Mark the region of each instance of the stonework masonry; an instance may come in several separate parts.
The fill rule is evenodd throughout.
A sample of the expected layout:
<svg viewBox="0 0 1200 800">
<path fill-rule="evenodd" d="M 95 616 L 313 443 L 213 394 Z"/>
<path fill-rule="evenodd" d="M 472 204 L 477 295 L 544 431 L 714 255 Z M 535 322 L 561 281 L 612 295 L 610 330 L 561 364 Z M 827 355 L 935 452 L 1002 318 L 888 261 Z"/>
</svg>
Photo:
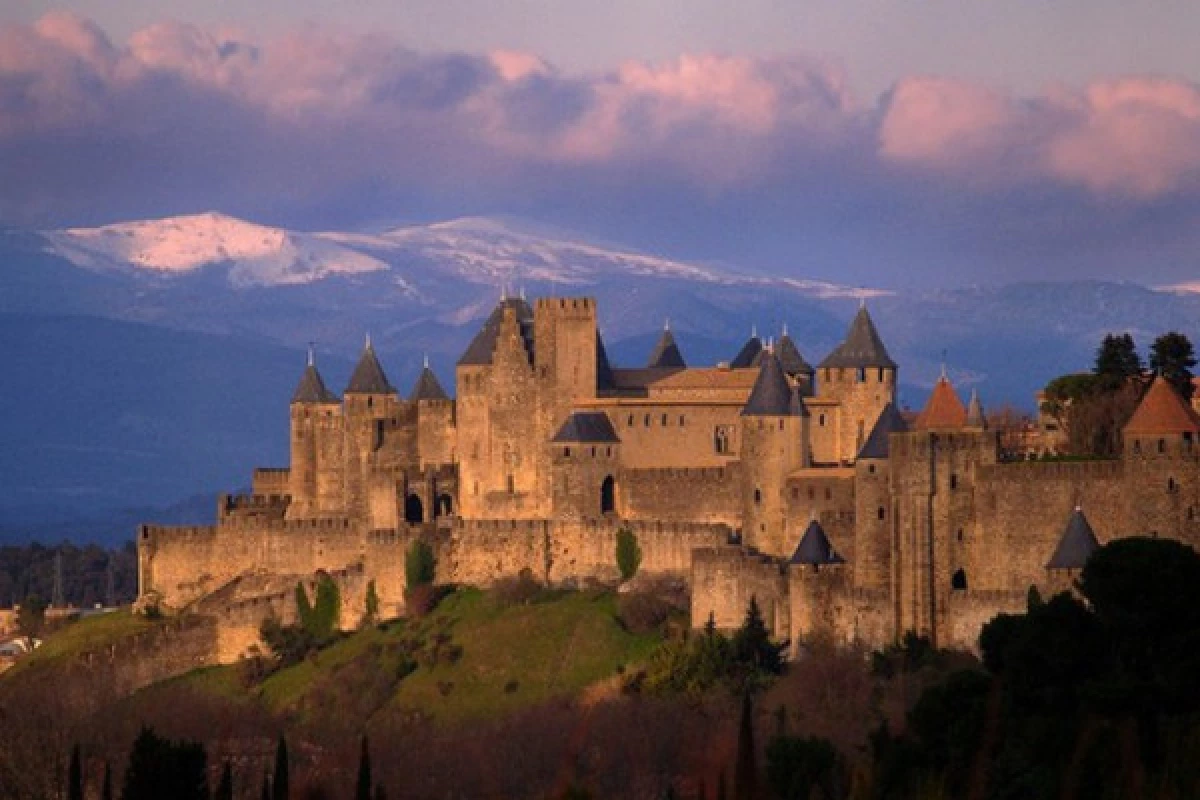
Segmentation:
<svg viewBox="0 0 1200 800">
<path fill-rule="evenodd" d="M 343 597 L 342 627 L 360 624 L 368 585 L 373 583 L 385 617 L 404 612 L 404 555 L 417 538 L 434 547 L 439 581 L 483 586 L 524 573 L 555 586 L 616 582 L 615 540 L 622 527 L 635 533 L 643 554 L 642 571 L 686 580 L 692 592 L 692 624 L 734 628 L 755 597 L 775 635 L 798 644 L 812 635 L 882 647 L 911 630 L 943 646 L 973 648 L 981 625 L 998 612 L 1022 609 L 1031 585 L 1046 594 L 1070 588 L 1082 564 L 1047 568 L 1075 508 L 1085 514 L 1099 543 L 1143 533 L 1200 543 L 1200 418 L 1182 415 L 1158 388 L 1154 406 L 1174 409 L 1171 424 L 1144 424 L 1127 435 L 1125 457 L 1104 461 L 1007 461 L 985 419 L 966 424 L 931 413 L 907 422 L 894 410 L 898 371 L 864 307 L 855 318 L 844 342 L 814 370 L 791 350 L 752 339 L 734 366 L 618 368 L 608 362 L 591 298 L 504 298 L 456 365 L 455 398 L 446 396 L 429 372 L 407 400 L 391 386 L 369 343 L 342 398 L 328 391 L 311 361 L 290 404 L 290 465 L 254 471 L 251 494 L 221 496 L 215 526 L 143 526 L 138 532 L 140 604 L 212 620 L 211 658 L 228 662 L 254 648 L 263 618 L 294 619 L 296 584 L 312 588 L 321 573 L 335 579 Z M 799 546 L 814 523 L 822 538 L 816 548 Z"/>
</svg>

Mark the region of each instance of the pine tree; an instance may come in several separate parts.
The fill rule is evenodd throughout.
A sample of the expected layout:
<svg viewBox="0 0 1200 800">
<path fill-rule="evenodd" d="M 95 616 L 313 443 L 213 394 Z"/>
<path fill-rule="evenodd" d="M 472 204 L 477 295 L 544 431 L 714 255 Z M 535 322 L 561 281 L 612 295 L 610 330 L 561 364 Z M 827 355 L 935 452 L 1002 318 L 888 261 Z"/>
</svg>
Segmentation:
<svg viewBox="0 0 1200 800">
<path fill-rule="evenodd" d="M 289 800 L 289 766 L 287 746 L 282 733 L 278 741 L 275 761 L 274 776 L 272 782 L 272 800 Z"/>
<path fill-rule="evenodd" d="M 226 759 L 223 768 L 221 778 L 214 796 L 214 800 L 233 800 L 234 795 L 233 790 L 233 780 L 231 763 Z"/>
<path fill-rule="evenodd" d="M 1108 388 L 1117 388 L 1130 379 L 1141 375 L 1143 367 L 1142 362 L 1131 335 L 1127 333 L 1119 335 L 1107 334 L 1097 352 L 1094 372 L 1101 377 Z"/>
<path fill-rule="evenodd" d="M 356 800 L 371 800 L 371 789 L 372 785 L 371 776 L 371 769 L 368 740 L 364 734 L 361 743 L 361 751 L 356 790 Z"/>
<path fill-rule="evenodd" d="M 1154 371 L 1168 381 L 1186 400 L 1190 401 L 1193 391 L 1191 368 L 1197 364 L 1192 344 L 1186 335 L 1176 332 L 1169 332 L 1157 338 L 1151 347 L 1150 366 Z"/>
<path fill-rule="evenodd" d="M 81 754 L 80 746 L 77 742 L 72 749 L 70 760 L 68 778 L 68 800 L 83 800 L 83 784 Z"/>
</svg>

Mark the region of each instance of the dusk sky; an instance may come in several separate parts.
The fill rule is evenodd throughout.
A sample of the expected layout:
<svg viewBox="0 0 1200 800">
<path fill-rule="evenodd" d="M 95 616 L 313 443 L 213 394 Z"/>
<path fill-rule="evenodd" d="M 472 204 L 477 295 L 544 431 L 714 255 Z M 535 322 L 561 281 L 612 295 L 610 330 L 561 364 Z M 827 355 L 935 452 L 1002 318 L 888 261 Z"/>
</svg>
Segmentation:
<svg viewBox="0 0 1200 800">
<path fill-rule="evenodd" d="M 903 287 L 1094 277 L 1158 284 L 1200 279 L 1200 47 L 1200 3 L 1066 0 L 1062 2 L 793 2 L 485 0 L 219 2 L 215 0 L 85 0 L 55 4 L 9 0 L 0 7 L 0 224 L 15 227 L 82 225 L 216 209 L 258 221 L 302 228 L 369 228 L 471 214 L 504 214 L 671 256 L 859 284 Z"/>
</svg>

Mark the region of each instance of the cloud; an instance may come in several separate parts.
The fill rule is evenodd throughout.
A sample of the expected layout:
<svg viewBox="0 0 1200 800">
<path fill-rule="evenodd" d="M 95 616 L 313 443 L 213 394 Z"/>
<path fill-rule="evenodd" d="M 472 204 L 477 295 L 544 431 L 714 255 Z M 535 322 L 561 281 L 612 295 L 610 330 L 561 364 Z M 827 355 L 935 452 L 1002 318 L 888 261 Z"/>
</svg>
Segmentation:
<svg viewBox="0 0 1200 800">
<path fill-rule="evenodd" d="M 882 238 L 900 231 L 934 251 L 946 246 L 932 226 L 953 218 L 958 246 L 969 252 L 988 226 L 1019 230 L 1024 253 L 1063 252 L 1062 220 L 1080 220 L 1073 229 L 1126 230 L 1144 209 L 1157 209 L 1158 227 L 1200 189 L 1200 88 L 1181 80 L 1132 76 L 1027 96 L 946 77 L 906 77 L 880 98 L 864 102 L 851 94 L 841 66 L 819 58 L 686 54 L 664 63 L 628 62 L 600 74 L 566 75 L 530 52 L 503 51 L 481 54 L 415 52 L 380 34 L 353 34 L 308 26 L 268 39 L 174 22 L 152 25 L 116 45 L 92 21 L 56 12 L 30 25 L 0 29 L 0 223 L 47 226 L 215 208 L 293 225 L 351 224 L 390 216 L 501 211 L 592 221 L 619 236 L 622 226 L 656 242 L 712 246 L 721 225 L 729 232 L 728 258 L 752 249 L 735 234 L 797 243 L 818 233 L 828 258 L 907 256 Z M 866 251 L 853 238 L 873 236 L 880 242 Z M 1118 213 L 1118 226 L 1092 217 Z"/>
</svg>

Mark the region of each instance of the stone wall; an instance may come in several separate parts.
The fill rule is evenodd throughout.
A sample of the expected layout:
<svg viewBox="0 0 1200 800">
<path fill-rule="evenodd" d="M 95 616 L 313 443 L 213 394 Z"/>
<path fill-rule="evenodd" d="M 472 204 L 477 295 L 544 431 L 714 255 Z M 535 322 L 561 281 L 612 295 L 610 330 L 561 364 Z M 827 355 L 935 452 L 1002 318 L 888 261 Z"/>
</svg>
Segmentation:
<svg viewBox="0 0 1200 800">
<path fill-rule="evenodd" d="M 791 627 L 788 591 L 785 568 L 779 560 L 735 546 L 720 546 L 699 549 L 693 552 L 691 583 L 692 592 L 691 619 L 693 627 L 703 627 L 711 617 L 718 629 L 729 630 L 739 627 L 743 623 L 752 598 L 756 599 L 772 635 L 779 639 L 787 638 Z"/>
<path fill-rule="evenodd" d="M 741 528 L 741 465 L 736 463 L 724 467 L 690 468 L 621 469 L 617 477 L 621 514 L 632 520 L 688 521 L 722 523 L 735 528 Z"/>
</svg>

